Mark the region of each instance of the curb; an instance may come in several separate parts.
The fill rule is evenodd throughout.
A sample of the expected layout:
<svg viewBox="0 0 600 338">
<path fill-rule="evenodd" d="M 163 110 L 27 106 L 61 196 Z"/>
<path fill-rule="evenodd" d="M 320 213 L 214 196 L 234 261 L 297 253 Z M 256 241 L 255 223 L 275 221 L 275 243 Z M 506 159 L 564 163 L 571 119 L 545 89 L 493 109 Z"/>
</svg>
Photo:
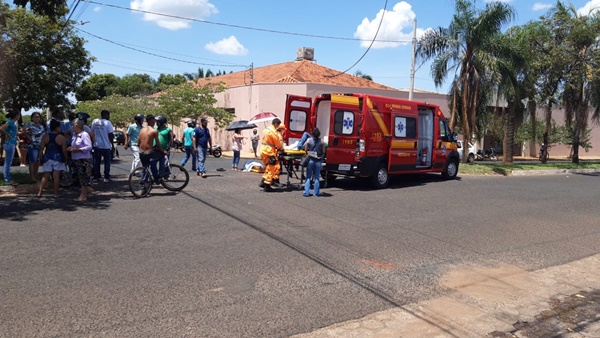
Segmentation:
<svg viewBox="0 0 600 338">
<path fill-rule="evenodd" d="M 517 176 L 527 176 L 548 175 L 564 174 L 579 173 L 600 173 L 600 169 L 555 169 L 551 170 L 513 170 L 510 175 Z"/>
</svg>

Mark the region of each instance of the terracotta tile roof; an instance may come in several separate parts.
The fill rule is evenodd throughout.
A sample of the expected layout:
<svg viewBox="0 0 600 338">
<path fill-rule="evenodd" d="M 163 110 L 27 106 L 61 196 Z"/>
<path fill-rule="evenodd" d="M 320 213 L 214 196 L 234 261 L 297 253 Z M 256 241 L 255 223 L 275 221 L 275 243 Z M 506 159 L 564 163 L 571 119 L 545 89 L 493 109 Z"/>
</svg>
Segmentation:
<svg viewBox="0 0 600 338">
<path fill-rule="evenodd" d="M 309 83 L 333 85 L 356 87 L 395 90 L 394 88 L 348 74 L 342 74 L 338 71 L 307 60 L 302 60 L 270 65 L 254 69 L 254 84 L 281 83 Z M 250 84 L 250 71 L 247 70 L 238 72 L 222 75 L 208 79 L 199 79 L 197 83 L 204 84 L 209 81 L 221 81 L 228 87 L 236 87 Z"/>
</svg>

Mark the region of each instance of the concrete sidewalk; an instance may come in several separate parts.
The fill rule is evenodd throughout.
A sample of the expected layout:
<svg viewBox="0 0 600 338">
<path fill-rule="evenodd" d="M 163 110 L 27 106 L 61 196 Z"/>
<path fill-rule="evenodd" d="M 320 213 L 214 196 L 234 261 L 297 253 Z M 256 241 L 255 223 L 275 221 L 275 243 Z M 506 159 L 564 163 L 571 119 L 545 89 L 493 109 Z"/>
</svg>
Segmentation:
<svg viewBox="0 0 600 338">
<path fill-rule="evenodd" d="M 337 324 L 309 333 L 294 336 L 298 338 L 351 337 L 559 337 L 600 337 L 600 254 L 564 265 L 528 272 L 510 264 L 491 267 L 473 266 L 459 266 L 441 279 L 442 286 L 448 291 L 441 297 L 380 312 L 355 320 Z"/>
</svg>

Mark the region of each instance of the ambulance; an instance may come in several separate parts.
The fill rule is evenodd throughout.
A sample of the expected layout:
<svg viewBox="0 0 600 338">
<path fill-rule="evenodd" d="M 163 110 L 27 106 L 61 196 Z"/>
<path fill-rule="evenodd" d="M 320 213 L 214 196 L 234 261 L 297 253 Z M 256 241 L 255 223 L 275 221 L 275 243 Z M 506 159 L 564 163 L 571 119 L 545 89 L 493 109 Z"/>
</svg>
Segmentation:
<svg viewBox="0 0 600 338">
<path fill-rule="evenodd" d="M 457 151 L 456 134 L 450 131 L 448 123 L 439 106 L 422 102 L 365 94 L 352 94 L 321 94 L 314 98 L 292 95 L 287 95 L 285 117 L 284 122 L 288 129 L 285 136 L 287 144 L 293 143 L 301 138 L 304 132 L 311 132 L 314 127 L 318 127 L 327 146 L 323 175 L 329 184 L 338 176 L 364 178 L 369 178 L 376 188 L 386 188 L 392 175 L 438 172 L 446 179 L 453 179 L 457 176 L 459 167 L 459 155 Z"/>
</svg>

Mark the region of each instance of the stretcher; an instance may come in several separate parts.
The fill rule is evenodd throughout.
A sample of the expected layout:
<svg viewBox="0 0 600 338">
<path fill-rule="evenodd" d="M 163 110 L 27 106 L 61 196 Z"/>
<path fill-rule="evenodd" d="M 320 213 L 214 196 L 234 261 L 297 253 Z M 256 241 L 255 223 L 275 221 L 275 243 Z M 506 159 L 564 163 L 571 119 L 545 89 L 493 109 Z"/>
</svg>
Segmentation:
<svg viewBox="0 0 600 338">
<path fill-rule="evenodd" d="M 300 166 L 300 162 L 307 152 L 303 150 L 293 150 L 287 149 L 280 154 L 279 158 L 283 167 L 286 169 L 287 177 L 285 185 L 289 189 L 297 189 L 301 188 L 305 178 L 304 171 L 304 167 Z M 292 175 L 301 182 L 298 184 L 293 184 L 290 180 Z M 300 170 L 300 175 L 298 175 L 298 170 Z"/>
</svg>

